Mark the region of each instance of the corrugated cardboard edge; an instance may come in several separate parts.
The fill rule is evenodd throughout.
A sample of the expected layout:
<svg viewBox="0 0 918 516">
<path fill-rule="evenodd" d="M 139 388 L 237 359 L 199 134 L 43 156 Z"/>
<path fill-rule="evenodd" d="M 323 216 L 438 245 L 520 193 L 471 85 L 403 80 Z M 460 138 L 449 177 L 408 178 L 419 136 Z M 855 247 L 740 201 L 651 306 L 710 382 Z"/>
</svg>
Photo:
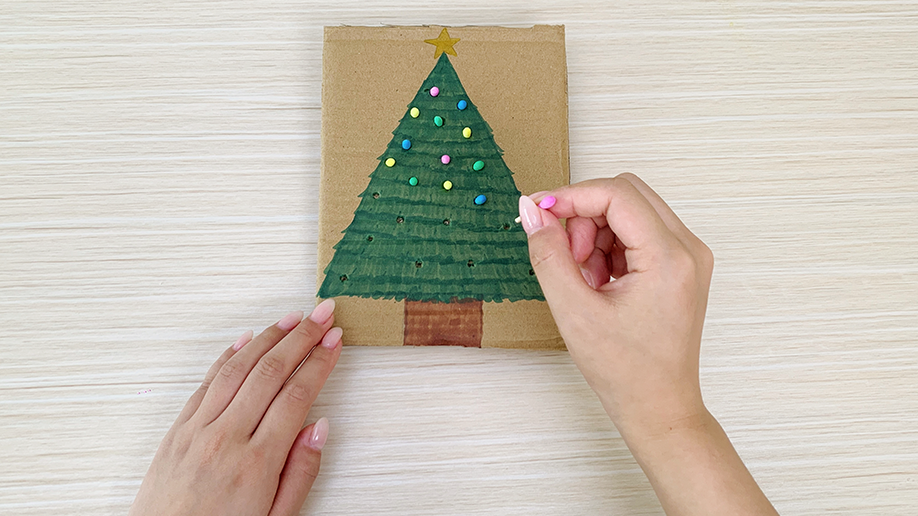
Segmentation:
<svg viewBox="0 0 918 516">
<path fill-rule="evenodd" d="M 333 247 L 352 218 L 362 192 L 405 108 L 434 64 L 433 47 L 422 41 L 438 36 L 441 26 L 412 27 L 325 27 L 323 54 L 321 165 L 317 285 L 324 279 L 324 270 L 333 255 Z M 529 28 L 479 27 L 449 27 L 451 37 L 462 38 L 456 46 L 459 55 L 451 58 L 467 92 L 491 126 L 520 190 L 526 193 L 554 188 L 570 182 L 568 119 L 567 69 L 563 26 L 540 25 Z M 484 303 L 482 347 L 549 349 L 565 348 L 546 303 L 532 301 Z M 403 303 L 394 301 L 339 297 L 336 310 L 336 324 L 345 330 L 348 345 L 403 345 Z"/>
</svg>

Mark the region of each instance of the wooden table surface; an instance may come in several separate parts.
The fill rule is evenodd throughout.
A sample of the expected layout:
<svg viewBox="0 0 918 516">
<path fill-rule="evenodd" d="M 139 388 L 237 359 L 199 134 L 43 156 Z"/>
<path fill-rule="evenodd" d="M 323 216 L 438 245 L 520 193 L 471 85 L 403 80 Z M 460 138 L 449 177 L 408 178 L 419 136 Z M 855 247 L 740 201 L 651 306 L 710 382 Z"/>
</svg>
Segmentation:
<svg viewBox="0 0 918 516">
<path fill-rule="evenodd" d="M 635 172 L 657 189 L 717 257 L 701 361 L 704 395 L 774 505 L 785 514 L 918 514 L 918 5 L 903 1 L 815 1 L 553 2 L 540 0 L 458 3 L 195 0 L 183 2 L 5 0 L 0 7 L 0 514 L 124 514 L 165 431 L 218 353 L 246 329 L 261 329 L 293 308 L 311 309 L 315 286 L 322 27 L 341 24 L 566 24 L 568 49 L 573 180 Z M 649 484 L 571 361 L 564 352 L 347 347 L 311 418 L 330 417 L 331 430 L 322 472 L 303 513 L 360 515 L 661 514 Z"/>
</svg>

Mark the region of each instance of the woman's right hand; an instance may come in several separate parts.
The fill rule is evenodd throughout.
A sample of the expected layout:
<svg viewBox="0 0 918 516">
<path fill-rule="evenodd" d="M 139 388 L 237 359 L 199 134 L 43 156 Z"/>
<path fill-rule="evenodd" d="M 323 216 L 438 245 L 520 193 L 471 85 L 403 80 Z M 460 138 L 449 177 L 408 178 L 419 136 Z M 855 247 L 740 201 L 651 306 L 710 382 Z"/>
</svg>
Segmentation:
<svg viewBox="0 0 918 516">
<path fill-rule="evenodd" d="M 531 261 L 554 318 L 575 363 L 597 395 L 652 484 L 667 515 L 773 515 L 777 514 L 746 468 L 724 431 L 703 404 L 699 383 L 699 351 L 713 265 L 712 254 L 652 189 L 634 175 L 624 174 L 615 178 L 589 181 L 519 199 L 521 218 L 529 239 Z M 554 205 L 542 210 L 535 205 L 550 195 L 556 199 Z M 566 230 L 557 219 L 567 219 Z"/>
<path fill-rule="evenodd" d="M 657 433 L 681 424 L 694 424 L 705 412 L 700 392 L 698 370 L 700 343 L 714 259 L 708 247 L 683 224 L 667 204 L 638 177 L 625 173 L 615 178 L 587 181 L 520 199 L 521 220 L 529 238 L 532 264 L 571 356 L 621 432 Z M 535 203 L 550 195 L 557 200 L 550 209 L 542 210 Z M 557 219 L 561 218 L 567 219 L 566 230 Z"/>
</svg>

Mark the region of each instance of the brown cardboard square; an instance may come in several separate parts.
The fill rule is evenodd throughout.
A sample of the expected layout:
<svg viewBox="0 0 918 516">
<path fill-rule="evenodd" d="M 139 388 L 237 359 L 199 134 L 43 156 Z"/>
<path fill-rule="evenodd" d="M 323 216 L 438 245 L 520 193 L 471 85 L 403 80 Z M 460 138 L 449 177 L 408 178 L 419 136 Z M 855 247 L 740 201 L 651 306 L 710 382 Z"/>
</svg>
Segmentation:
<svg viewBox="0 0 918 516">
<path fill-rule="evenodd" d="M 379 155 L 392 137 L 392 132 L 417 90 L 435 64 L 434 47 L 423 40 L 437 38 L 442 26 L 416 27 L 326 27 L 323 55 L 322 148 L 318 264 L 319 284 L 343 230 L 349 226 Z M 493 130 L 495 141 L 504 151 L 503 160 L 513 172 L 516 185 L 525 194 L 569 184 L 567 76 L 563 26 L 537 26 L 530 28 L 473 27 L 448 27 L 450 37 L 460 38 L 450 59 L 468 94 Z M 544 301 L 483 303 L 482 347 L 531 348 L 560 348 L 564 346 Z M 337 297 L 336 323 L 344 328 L 348 345 L 402 345 L 404 332 L 403 302 L 347 297 Z"/>
</svg>

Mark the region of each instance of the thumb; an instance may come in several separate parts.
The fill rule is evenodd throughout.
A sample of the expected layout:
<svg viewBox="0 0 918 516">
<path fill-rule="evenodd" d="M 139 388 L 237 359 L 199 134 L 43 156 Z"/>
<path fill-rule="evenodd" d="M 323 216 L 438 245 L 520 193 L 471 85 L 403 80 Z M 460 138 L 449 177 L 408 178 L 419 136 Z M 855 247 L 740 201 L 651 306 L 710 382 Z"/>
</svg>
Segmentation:
<svg viewBox="0 0 918 516">
<path fill-rule="evenodd" d="M 557 318 L 556 308 L 571 300 L 581 298 L 587 290 L 593 291 L 586 282 L 572 254 L 567 233 L 559 221 L 550 211 L 539 209 L 529 197 L 521 196 L 519 203 L 521 221 L 529 240 L 530 261 L 550 307 Z"/>
<path fill-rule="evenodd" d="M 299 514 L 306 497 L 310 490 L 318 474 L 321 458 L 321 451 L 325 444 L 328 435 L 329 427 L 328 420 L 323 417 L 313 424 L 308 426 L 301 430 L 294 441 L 281 474 L 277 491 L 269 516 L 295 516 Z"/>
</svg>

